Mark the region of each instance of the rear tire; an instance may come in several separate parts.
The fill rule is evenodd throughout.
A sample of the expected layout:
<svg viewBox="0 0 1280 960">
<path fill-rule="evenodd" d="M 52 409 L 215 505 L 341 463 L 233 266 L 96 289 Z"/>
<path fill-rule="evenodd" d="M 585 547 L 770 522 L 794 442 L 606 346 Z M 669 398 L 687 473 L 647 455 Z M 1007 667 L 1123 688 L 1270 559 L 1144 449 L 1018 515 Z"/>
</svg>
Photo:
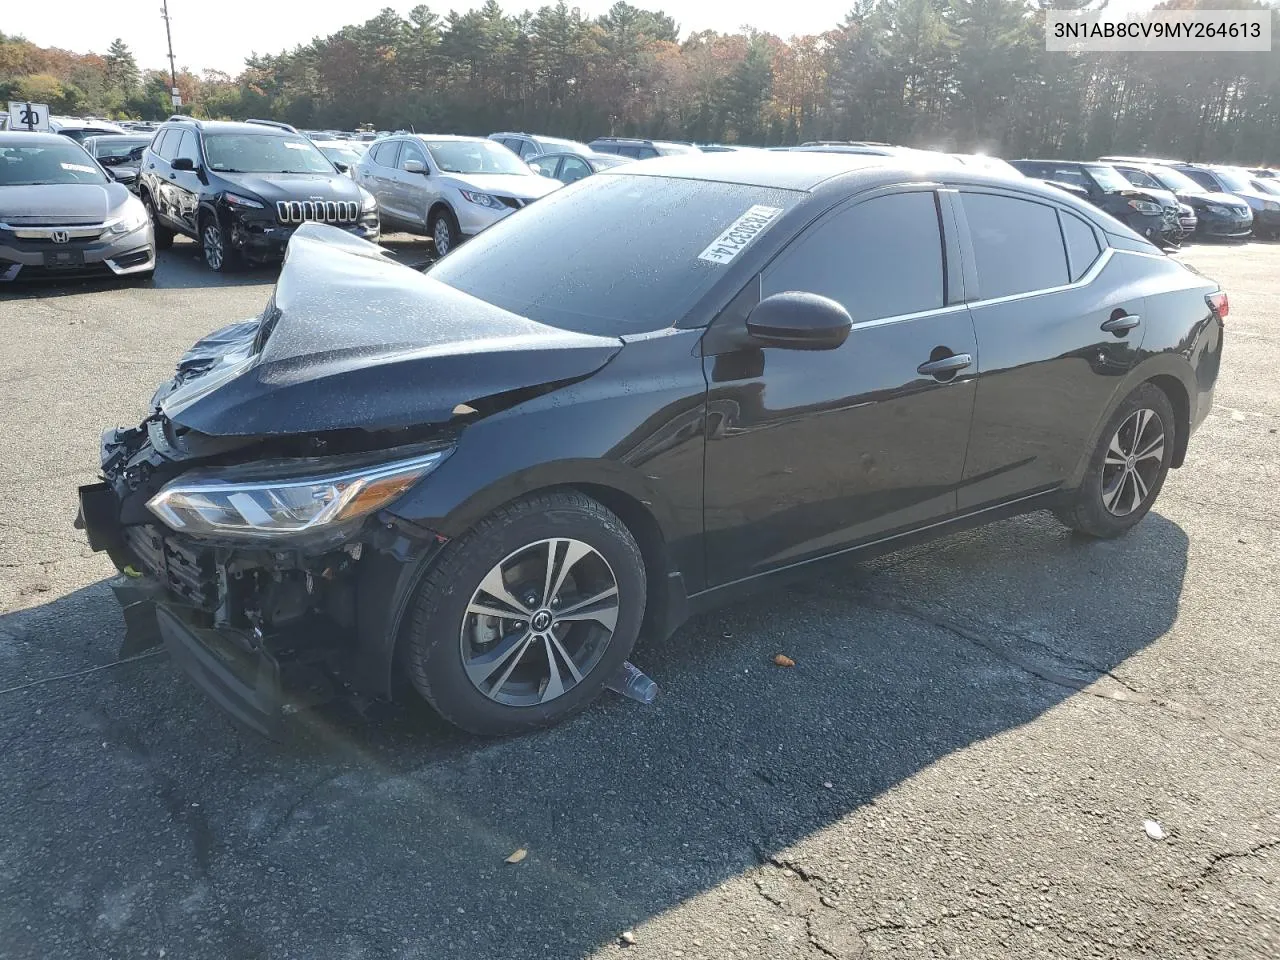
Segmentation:
<svg viewBox="0 0 1280 960">
<path fill-rule="evenodd" d="M 144 193 L 141 198 L 150 218 L 152 225 L 154 242 L 156 250 L 166 250 L 172 247 L 174 239 L 174 232 L 160 224 L 152 201 L 149 193 Z"/>
<path fill-rule="evenodd" d="M 416 592 L 402 641 L 402 662 L 415 688 L 446 720 L 473 733 L 492 736 L 514 734 L 557 723 L 587 707 L 630 654 L 639 632 L 646 603 L 645 566 L 637 542 L 619 518 L 597 501 L 570 489 L 529 496 L 500 508 L 447 546 Z"/>
<path fill-rule="evenodd" d="M 1099 538 L 1114 538 L 1128 531 L 1146 515 L 1160 492 L 1170 467 L 1178 426 L 1171 403 L 1163 391 L 1151 383 L 1144 383 L 1132 392 L 1117 408 L 1102 431 L 1080 486 L 1067 505 L 1055 512 L 1062 522 L 1077 532 Z"/>
</svg>

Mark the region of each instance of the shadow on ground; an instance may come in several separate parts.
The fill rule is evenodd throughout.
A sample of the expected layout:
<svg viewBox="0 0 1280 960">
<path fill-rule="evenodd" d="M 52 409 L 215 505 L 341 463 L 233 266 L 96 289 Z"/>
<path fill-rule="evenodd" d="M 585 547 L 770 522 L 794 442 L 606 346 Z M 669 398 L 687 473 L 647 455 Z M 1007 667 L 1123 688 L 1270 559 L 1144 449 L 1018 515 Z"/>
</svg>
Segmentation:
<svg viewBox="0 0 1280 960">
<path fill-rule="evenodd" d="M 276 747 L 234 727 L 161 656 L 53 682 L 11 674 L 0 697 L 4 763 L 21 788 L 0 795 L 0 935 L 7 957 L 181 956 L 188 958 L 292 956 L 582 957 L 630 927 L 771 858 L 948 754 L 1031 721 L 1072 695 L 1108 695 L 1116 666 L 1164 634 L 1174 620 L 1186 564 L 1187 536 L 1165 518 L 1153 514 L 1125 540 L 1081 542 L 1043 516 L 1020 518 L 857 566 L 847 563 L 691 623 L 667 642 L 647 645 L 635 658 L 664 688 L 650 709 L 612 697 L 558 729 L 505 741 L 482 741 L 453 732 L 420 707 L 340 705 L 305 717 L 296 743 Z M 107 662 L 122 633 L 110 591 L 98 584 L 35 609 L 0 617 L 0 663 L 39 663 L 47 676 Z M 792 670 L 770 664 L 777 651 L 797 660 Z M 502 862 L 517 847 L 530 852 L 518 867 Z"/>
</svg>

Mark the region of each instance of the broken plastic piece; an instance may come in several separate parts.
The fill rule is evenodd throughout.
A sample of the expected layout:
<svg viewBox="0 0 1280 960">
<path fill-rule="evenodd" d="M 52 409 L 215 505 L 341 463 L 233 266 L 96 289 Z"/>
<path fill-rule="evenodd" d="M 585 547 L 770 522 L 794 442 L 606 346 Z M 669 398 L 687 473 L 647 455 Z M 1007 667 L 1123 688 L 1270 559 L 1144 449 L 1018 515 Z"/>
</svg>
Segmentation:
<svg viewBox="0 0 1280 960">
<path fill-rule="evenodd" d="M 1166 838 L 1167 834 L 1161 825 L 1157 821 L 1148 819 L 1144 821 L 1144 830 L 1147 836 L 1153 840 L 1162 840 Z"/>
<path fill-rule="evenodd" d="M 606 683 L 607 688 L 643 704 L 652 704 L 659 693 L 659 685 L 630 662 L 626 660 Z"/>
</svg>

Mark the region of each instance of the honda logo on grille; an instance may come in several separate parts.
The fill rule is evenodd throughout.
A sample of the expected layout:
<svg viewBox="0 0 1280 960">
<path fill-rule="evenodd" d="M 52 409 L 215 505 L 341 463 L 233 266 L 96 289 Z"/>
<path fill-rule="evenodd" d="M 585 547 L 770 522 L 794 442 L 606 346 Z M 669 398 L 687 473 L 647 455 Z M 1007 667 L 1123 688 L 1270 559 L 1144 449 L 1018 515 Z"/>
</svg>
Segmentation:
<svg viewBox="0 0 1280 960">
<path fill-rule="evenodd" d="M 50 235 L 52 242 L 60 244 L 68 243 L 70 239 L 70 234 L 66 231 L 52 231 Z"/>
</svg>

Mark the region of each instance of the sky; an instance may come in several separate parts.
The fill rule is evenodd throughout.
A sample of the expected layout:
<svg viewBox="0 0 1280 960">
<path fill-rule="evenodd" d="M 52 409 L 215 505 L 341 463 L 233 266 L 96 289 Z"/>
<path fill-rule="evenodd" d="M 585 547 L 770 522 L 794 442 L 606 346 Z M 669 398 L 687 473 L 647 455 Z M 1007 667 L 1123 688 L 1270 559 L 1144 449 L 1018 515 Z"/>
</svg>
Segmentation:
<svg viewBox="0 0 1280 960">
<path fill-rule="evenodd" d="M 388 5 L 405 15 L 419 0 L 168 0 L 175 55 L 179 68 L 223 70 L 235 75 L 251 53 L 274 53 L 337 31 L 345 25 L 364 22 Z M 0 17 L 0 32 L 21 35 L 40 46 L 55 46 L 78 52 L 103 52 L 116 36 L 126 41 L 142 68 L 167 66 L 164 25 L 160 15 L 161 0 L 53 0 L 13 0 Z M 773 0 L 660 0 L 629 0 L 637 7 L 663 10 L 680 24 L 682 35 L 705 28 L 731 32 L 747 25 L 786 37 L 796 34 L 817 33 L 837 26 L 852 5 L 851 0 L 805 0 L 795 4 Z M 426 4 L 443 17 L 451 8 L 460 12 L 482 5 L 483 0 L 435 0 Z M 590 17 L 606 12 L 614 0 L 567 0 Z M 537 8 L 555 0 L 499 0 L 508 13 Z"/>
</svg>

